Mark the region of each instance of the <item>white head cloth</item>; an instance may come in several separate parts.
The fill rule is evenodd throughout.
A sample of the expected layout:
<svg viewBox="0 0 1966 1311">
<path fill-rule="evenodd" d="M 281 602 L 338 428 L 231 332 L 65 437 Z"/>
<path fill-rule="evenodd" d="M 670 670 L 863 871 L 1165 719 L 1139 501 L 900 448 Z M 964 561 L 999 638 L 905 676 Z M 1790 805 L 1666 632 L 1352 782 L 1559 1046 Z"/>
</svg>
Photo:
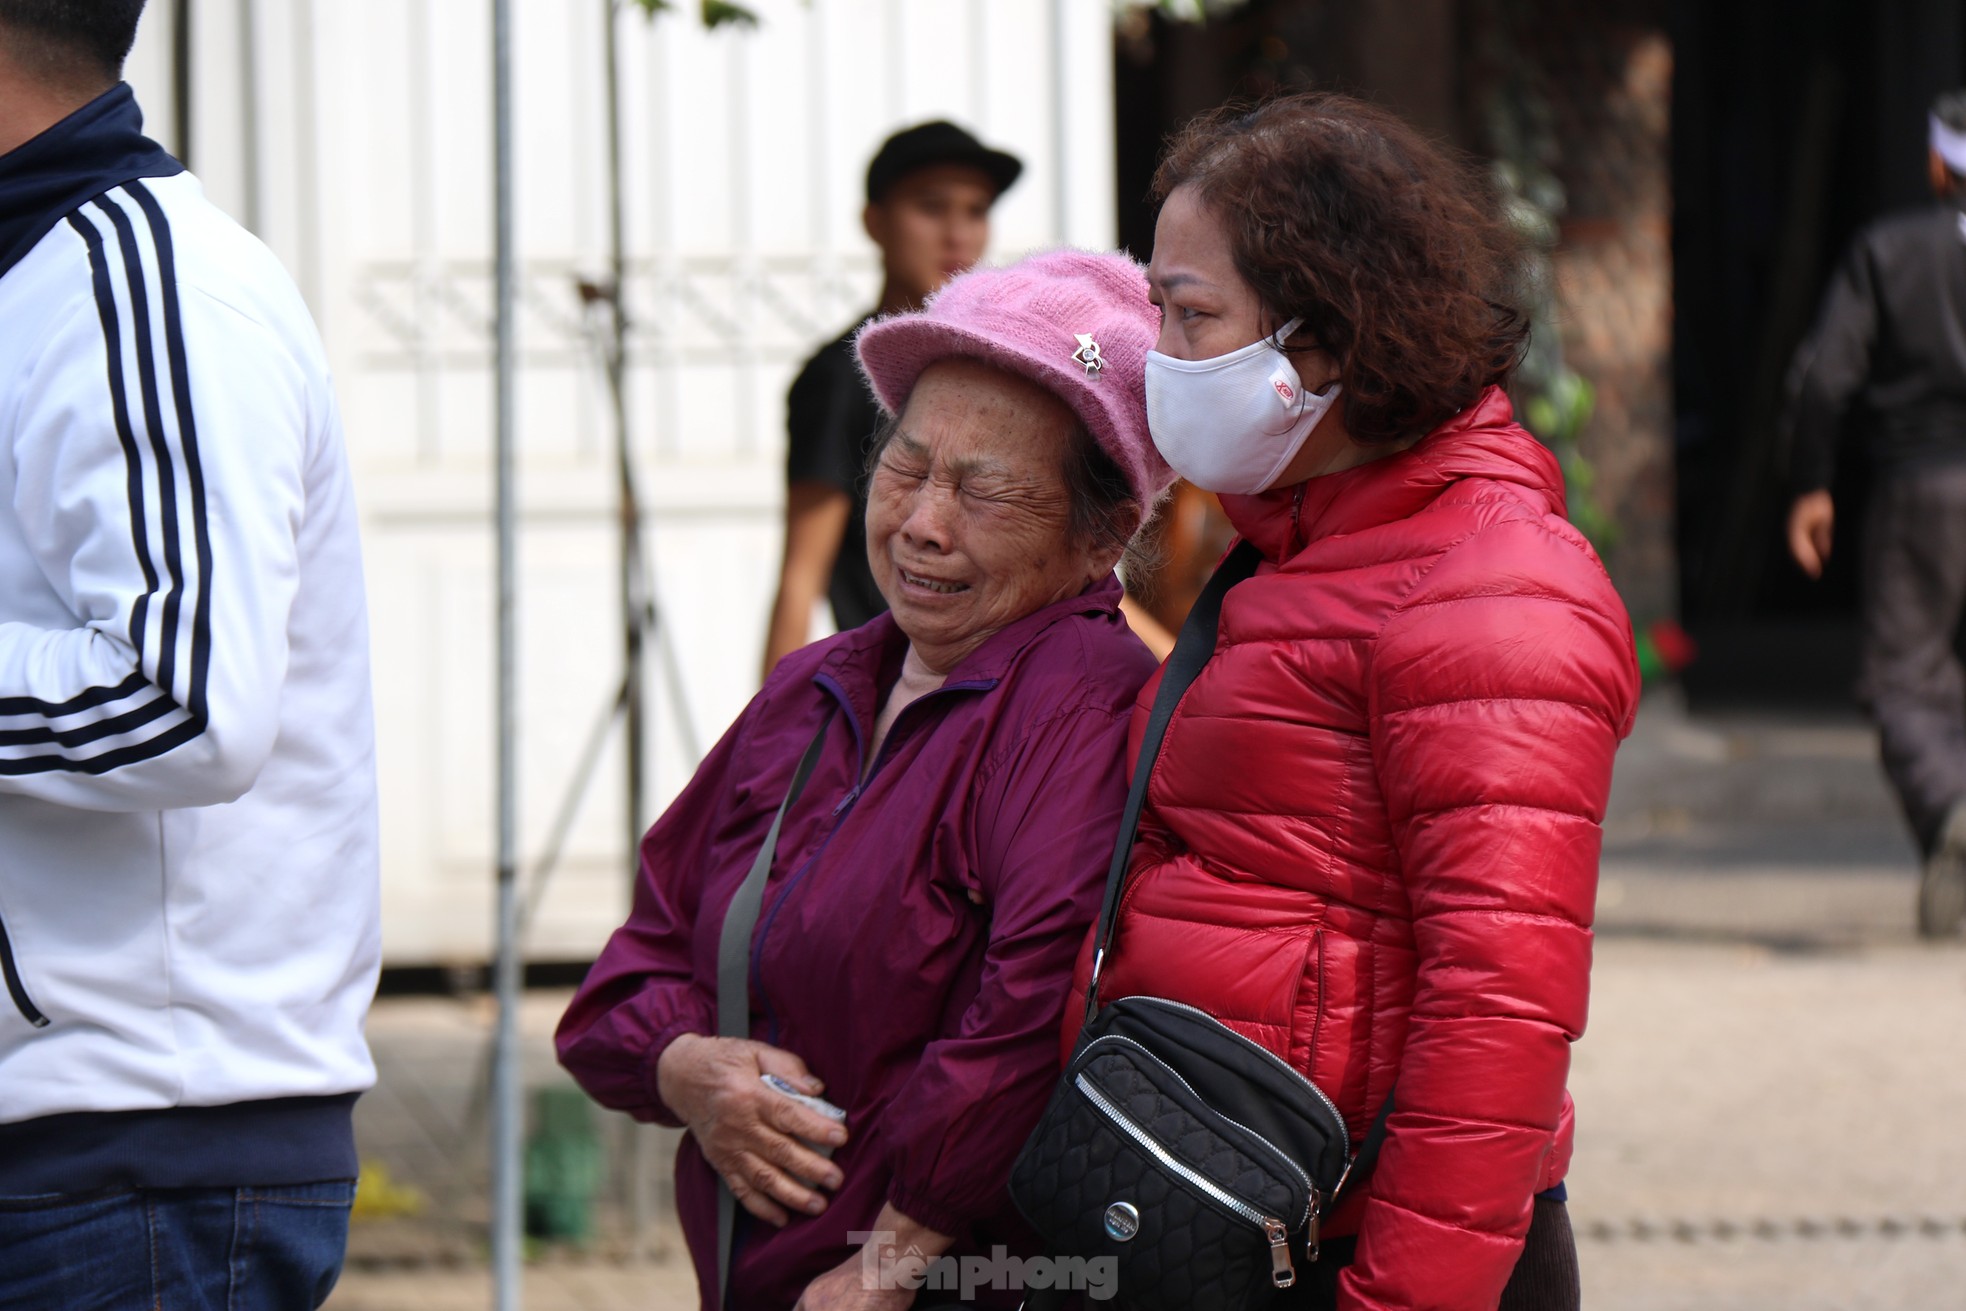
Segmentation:
<svg viewBox="0 0 1966 1311">
<path fill-rule="evenodd" d="M 1966 177 L 1966 133 L 1950 128 L 1935 115 L 1929 115 L 1929 142 L 1931 149 L 1939 155 L 1951 172 Z"/>
</svg>

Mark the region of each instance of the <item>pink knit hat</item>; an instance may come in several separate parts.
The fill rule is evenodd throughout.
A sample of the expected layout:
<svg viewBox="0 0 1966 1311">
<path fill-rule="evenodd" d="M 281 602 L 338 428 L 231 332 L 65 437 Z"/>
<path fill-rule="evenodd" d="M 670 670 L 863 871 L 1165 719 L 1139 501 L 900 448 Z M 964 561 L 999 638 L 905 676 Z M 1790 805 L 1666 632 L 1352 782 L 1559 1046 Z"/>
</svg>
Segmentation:
<svg viewBox="0 0 1966 1311">
<path fill-rule="evenodd" d="M 1143 508 L 1149 511 L 1176 478 L 1149 437 L 1144 395 L 1145 356 L 1158 339 L 1159 323 L 1142 269 L 1124 254 L 1061 249 L 1030 256 L 1008 267 L 975 269 L 952 280 L 918 311 L 889 316 L 864 326 L 855 340 L 859 361 L 882 409 L 899 414 L 921 373 L 931 364 L 954 356 L 981 360 L 1031 380 L 1065 401 L 1122 473 Z"/>
</svg>

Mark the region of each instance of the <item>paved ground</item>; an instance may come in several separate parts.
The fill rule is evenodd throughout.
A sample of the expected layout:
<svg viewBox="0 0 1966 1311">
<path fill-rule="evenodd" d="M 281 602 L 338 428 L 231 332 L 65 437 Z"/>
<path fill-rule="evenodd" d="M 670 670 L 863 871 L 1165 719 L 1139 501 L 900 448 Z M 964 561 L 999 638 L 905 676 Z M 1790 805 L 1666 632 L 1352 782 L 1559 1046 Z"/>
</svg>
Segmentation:
<svg viewBox="0 0 1966 1311">
<path fill-rule="evenodd" d="M 1571 1188 L 1591 1311 L 1921 1311 L 1966 1305 L 1966 942 L 1930 947 L 1912 936 L 1913 859 L 1875 769 L 1869 735 L 1853 720 L 1756 717 L 1689 721 L 1667 700 L 1653 700 L 1622 758 L 1607 835 L 1591 1030 L 1576 1051 L 1572 1082 L 1581 1124 Z M 481 1005 L 422 999 L 382 1003 L 371 1026 L 384 1083 L 357 1111 L 366 1156 L 430 1202 L 424 1215 L 361 1223 L 334 1311 L 446 1311 L 491 1305 L 480 1249 L 484 1209 L 482 1109 L 474 1103 L 489 1012 Z M 531 1311 L 656 1311 L 695 1304 L 659 1195 L 653 1203 L 654 1260 L 624 1266 L 617 1235 L 593 1258 L 551 1253 L 529 1268 L 524 1305 Z M 564 994 L 536 994 L 527 1005 L 528 1079 L 555 1081 L 545 1039 Z M 645 1132 L 640 1152 L 665 1162 L 672 1138 Z M 612 1159 L 635 1160 L 634 1142 L 613 1138 Z"/>
</svg>

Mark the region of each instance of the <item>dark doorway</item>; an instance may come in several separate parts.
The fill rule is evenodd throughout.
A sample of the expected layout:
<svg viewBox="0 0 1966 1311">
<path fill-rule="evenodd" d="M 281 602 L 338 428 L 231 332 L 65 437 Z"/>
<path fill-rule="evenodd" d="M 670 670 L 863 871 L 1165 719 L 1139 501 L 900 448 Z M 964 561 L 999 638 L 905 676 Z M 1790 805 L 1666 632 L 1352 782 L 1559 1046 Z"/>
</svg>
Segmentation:
<svg viewBox="0 0 1966 1311">
<path fill-rule="evenodd" d="M 1772 699 L 1845 704 L 1854 667 L 1857 528 L 1865 485 L 1860 414 L 1847 427 L 1836 488 L 1839 539 L 1825 580 L 1812 584 L 1788 560 L 1782 533 L 1789 497 L 1780 421 L 1782 380 L 1831 270 L 1856 230 L 1882 213 L 1929 201 L 1925 170 L 1925 109 L 1935 94 L 1966 81 L 1966 4 L 1951 0 L 1675 0 L 1671 19 L 1674 51 L 1673 146 L 1677 533 L 1685 620 L 1703 649 L 1686 682 L 1696 702 Z"/>
</svg>

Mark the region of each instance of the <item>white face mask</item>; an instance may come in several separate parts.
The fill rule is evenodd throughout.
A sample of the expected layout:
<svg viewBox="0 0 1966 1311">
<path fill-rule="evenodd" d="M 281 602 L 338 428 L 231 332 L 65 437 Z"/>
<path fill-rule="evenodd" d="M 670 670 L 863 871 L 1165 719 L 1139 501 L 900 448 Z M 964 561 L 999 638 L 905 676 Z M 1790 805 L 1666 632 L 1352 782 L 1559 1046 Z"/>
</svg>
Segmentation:
<svg viewBox="0 0 1966 1311">
<path fill-rule="evenodd" d="M 1303 388 L 1299 375 L 1279 345 L 1302 324 L 1294 317 L 1274 334 L 1227 354 L 1199 361 L 1179 360 L 1151 350 L 1146 356 L 1145 387 L 1150 435 L 1173 471 L 1200 488 L 1220 493 L 1257 493 L 1269 488 L 1301 450 L 1311 433 L 1338 398 L 1341 388 L 1334 385 L 1321 395 Z"/>
</svg>

